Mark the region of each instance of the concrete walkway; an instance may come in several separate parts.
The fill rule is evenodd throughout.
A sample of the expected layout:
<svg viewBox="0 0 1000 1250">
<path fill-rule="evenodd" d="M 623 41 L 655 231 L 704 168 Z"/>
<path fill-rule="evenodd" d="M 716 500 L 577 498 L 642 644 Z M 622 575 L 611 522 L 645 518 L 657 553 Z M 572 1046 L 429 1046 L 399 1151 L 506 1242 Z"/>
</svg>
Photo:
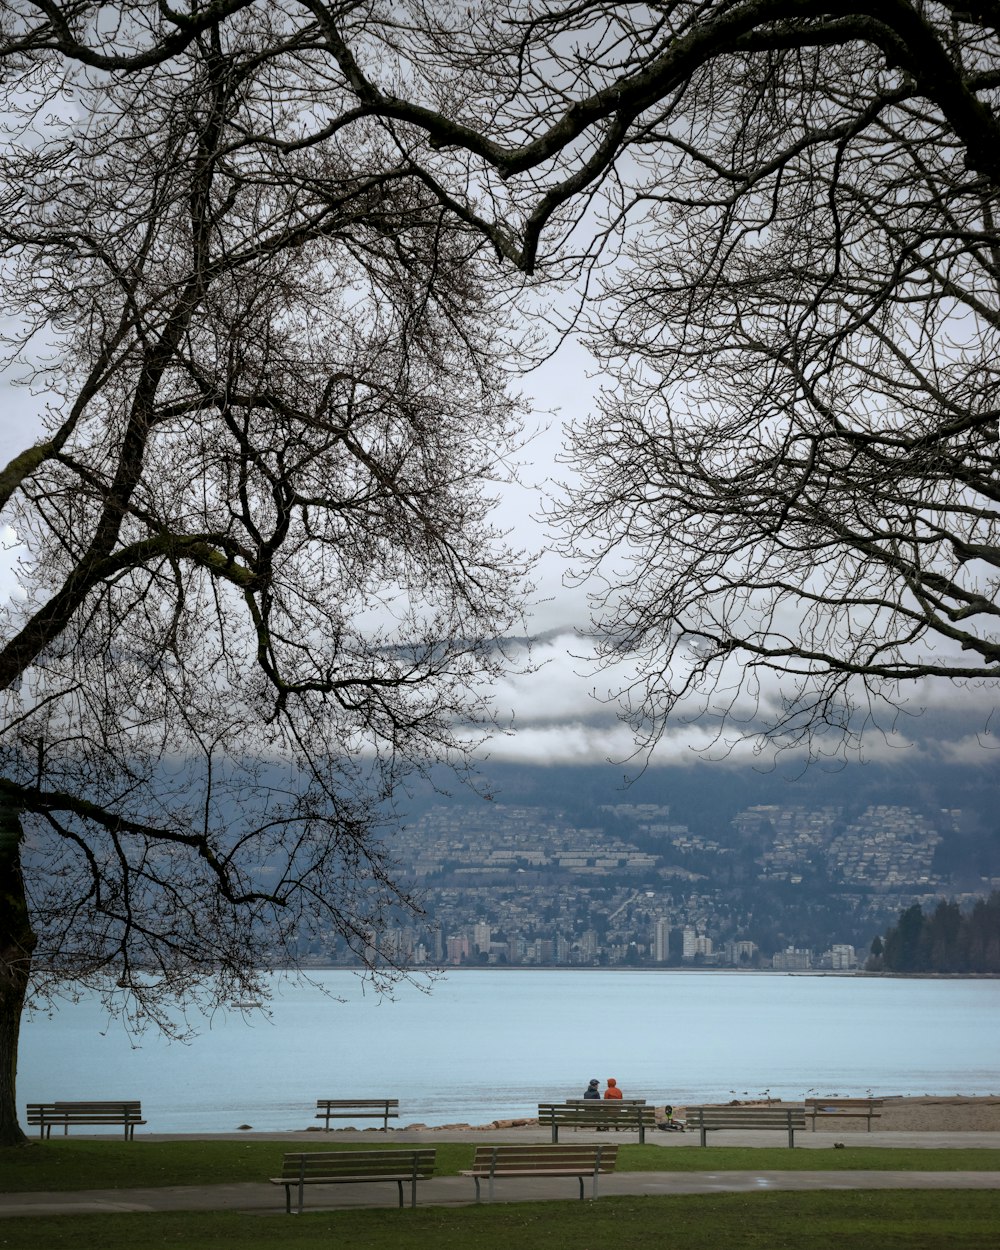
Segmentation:
<svg viewBox="0 0 1000 1250">
<path fill-rule="evenodd" d="M 876 1171 L 860 1170 L 834 1171 L 619 1172 L 600 1179 L 600 1195 L 667 1195 L 851 1189 L 1000 1189 L 1000 1171 Z M 265 1182 L 220 1185 L 97 1190 L 63 1193 L 0 1193 L 0 1217 L 132 1212 L 237 1210 L 264 1215 L 284 1215 L 283 1188 Z M 847 1134 L 845 1147 L 984 1147 L 1000 1150 L 999 1133 L 883 1133 Z M 306 1211 L 397 1206 L 396 1185 L 370 1183 L 308 1191 Z M 496 1201 L 577 1200 L 579 1189 L 574 1179 L 531 1178 L 497 1181 Z M 196 1135 L 202 1140 L 211 1138 L 273 1140 L 277 1147 L 292 1150 L 331 1142 L 372 1144 L 386 1140 L 380 1133 L 343 1131 L 328 1135 L 314 1133 Z M 437 1177 L 418 1185 L 418 1206 L 461 1206 L 475 1202 L 475 1187 L 468 1177 Z M 447 1140 L 547 1142 L 547 1130 L 519 1129 L 489 1133 L 479 1130 L 447 1132 Z M 724 1145 L 775 1146 L 779 1134 L 760 1132 L 715 1133 Z M 665 1149 L 697 1146 L 696 1134 L 650 1134 L 646 1141 Z M 389 1134 L 392 1141 L 431 1144 L 444 1138 L 440 1132 L 403 1130 Z M 795 1135 L 805 1148 L 830 1148 L 840 1139 L 836 1133 L 805 1133 Z M 137 1141 L 174 1140 L 178 1135 L 137 1135 Z M 583 1132 L 572 1135 L 574 1141 L 607 1139 Z"/>
<path fill-rule="evenodd" d="M 600 1196 L 747 1193 L 782 1190 L 933 1189 L 977 1189 L 1000 1190 L 1000 1172 L 875 1172 L 869 1171 L 811 1172 L 749 1172 L 659 1173 L 617 1173 L 600 1179 Z M 271 1184 L 246 1183 L 225 1185 L 0 1195 L 0 1217 L 90 1214 L 236 1210 L 263 1215 L 284 1215 L 284 1190 Z M 343 1185 L 307 1192 L 306 1211 L 398 1206 L 395 1184 Z M 577 1200 L 579 1190 L 575 1179 L 498 1180 L 496 1201 Z M 419 1183 L 418 1206 L 466 1206 L 474 1202 L 474 1185 L 468 1178 L 442 1177 Z"/>
</svg>

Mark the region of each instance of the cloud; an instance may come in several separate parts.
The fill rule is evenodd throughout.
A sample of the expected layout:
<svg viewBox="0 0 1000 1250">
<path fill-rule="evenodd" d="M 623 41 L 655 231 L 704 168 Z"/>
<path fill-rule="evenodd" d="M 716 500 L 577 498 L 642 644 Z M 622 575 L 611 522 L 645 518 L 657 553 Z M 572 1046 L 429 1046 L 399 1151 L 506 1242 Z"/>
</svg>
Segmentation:
<svg viewBox="0 0 1000 1250">
<path fill-rule="evenodd" d="M 995 733 L 985 731 L 956 740 L 939 744 L 939 752 L 943 761 L 949 764 L 965 766 L 996 767 L 1000 760 L 1000 744 Z"/>
<path fill-rule="evenodd" d="M 568 721 L 547 726 L 527 726 L 492 740 L 487 753 L 491 761 L 505 763 L 525 763 L 537 766 L 600 763 L 625 757 L 633 750 L 631 733 L 620 723 L 607 728 Z"/>
<path fill-rule="evenodd" d="M 616 693 L 632 681 L 635 675 L 627 660 L 612 668 L 598 668 L 594 643 L 576 631 L 565 628 L 536 642 L 530 650 L 531 672 L 510 675 L 495 687 L 495 704 L 501 722 L 509 717 L 511 729 L 490 742 L 486 752 L 492 760 L 540 765 L 611 762 L 642 767 L 648 762 L 637 754 L 632 729 L 623 721 Z M 752 744 L 738 740 L 734 734 L 722 744 L 719 735 L 720 718 L 711 716 L 696 717 L 693 709 L 686 716 L 683 708 L 669 725 L 647 765 L 654 767 L 698 764 L 708 751 L 725 752 L 732 762 L 747 764 L 756 758 Z M 527 648 L 521 655 L 513 654 L 514 663 L 528 658 Z"/>
<path fill-rule="evenodd" d="M 530 651 L 531 672 L 509 676 L 495 687 L 495 699 L 499 709 L 510 707 L 516 718 L 532 724 L 576 720 L 591 724 L 617 722 L 617 712 L 595 697 L 594 651 L 592 645 L 573 631 L 564 631 L 535 642 Z M 529 658 L 527 648 L 515 661 Z"/>
<path fill-rule="evenodd" d="M 543 765 L 618 763 L 632 768 L 694 766 L 710 758 L 743 767 L 769 768 L 776 749 L 755 741 L 751 735 L 781 708 L 781 685 L 776 675 L 770 674 L 767 686 L 738 693 L 730 710 L 740 719 L 725 726 L 720 715 L 692 701 L 679 707 L 648 760 L 637 754 L 630 727 L 623 722 L 614 692 L 628 685 L 634 674 L 626 659 L 614 669 L 598 669 L 593 642 L 567 626 L 535 642 L 530 653 L 533 671 L 507 676 L 494 690 L 500 721 L 509 720 L 510 730 L 492 740 L 484 752 L 494 761 Z M 887 706 L 864 736 L 861 757 L 871 763 L 909 765 L 924 757 L 930 764 L 995 765 L 997 741 L 996 690 L 984 684 L 964 687 L 942 680 L 919 682 L 903 691 L 904 707 L 898 712 Z M 512 657 L 515 663 L 527 658 L 527 650 Z"/>
</svg>

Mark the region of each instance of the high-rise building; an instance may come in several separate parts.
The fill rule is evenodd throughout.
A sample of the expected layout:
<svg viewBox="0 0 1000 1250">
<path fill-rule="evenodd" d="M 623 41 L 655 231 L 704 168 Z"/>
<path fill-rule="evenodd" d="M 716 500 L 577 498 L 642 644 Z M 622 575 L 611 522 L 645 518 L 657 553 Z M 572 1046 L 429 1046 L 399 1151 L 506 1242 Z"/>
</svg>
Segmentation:
<svg viewBox="0 0 1000 1250">
<path fill-rule="evenodd" d="M 812 954 L 809 950 L 789 946 L 783 951 L 775 953 L 772 958 L 772 967 L 777 970 L 789 971 L 810 969 L 812 965 Z"/>
<path fill-rule="evenodd" d="M 653 938 L 653 958 L 656 963 L 667 963 L 669 956 L 670 920 L 666 917 L 660 917 L 655 924 Z"/>
<path fill-rule="evenodd" d="M 702 933 L 698 933 L 693 926 L 686 926 L 683 931 L 682 959 L 693 959 L 697 956 L 707 956 L 713 954 L 713 942 L 711 938 Z"/>
<path fill-rule="evenodd" d="M 738 967 L 752 964 L 757 953 L 758 949 L 754 942 L 747 940 L 731 940 L 724 943 L 723 948 L 723 962 L 728 965 Z"/>
<path fill-rule="evenodd" d="M 849 944 L 833 944 L 831 948 L 831 965 L 834 970 L 846 970 L 855 968 L 857 964 L 856 954 L 854 946 Z"/>
</svg>

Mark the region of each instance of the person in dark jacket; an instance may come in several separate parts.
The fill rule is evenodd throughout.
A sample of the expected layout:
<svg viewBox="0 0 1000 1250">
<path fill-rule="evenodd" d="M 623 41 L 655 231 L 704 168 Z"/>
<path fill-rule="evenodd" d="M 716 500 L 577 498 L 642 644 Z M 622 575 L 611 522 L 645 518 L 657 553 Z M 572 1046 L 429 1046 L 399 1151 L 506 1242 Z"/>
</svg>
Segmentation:
<svg viewBox="0 0 1000 1250">
<path fill-rule="evenodd" d="M 600 1100 L 601 1096 L 599 1088 L 599 1081 L 596 1079 L 591 1079 L 583 1095 L 584 1099 L 595 1099 Z"/>
</svg>

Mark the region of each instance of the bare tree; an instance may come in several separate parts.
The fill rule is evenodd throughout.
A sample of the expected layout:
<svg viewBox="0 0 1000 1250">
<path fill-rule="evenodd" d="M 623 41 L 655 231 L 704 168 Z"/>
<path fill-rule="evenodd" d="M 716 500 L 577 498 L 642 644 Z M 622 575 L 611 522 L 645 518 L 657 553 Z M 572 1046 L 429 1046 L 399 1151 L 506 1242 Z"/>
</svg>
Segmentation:
<svg viewBox="0 0 1000 1250">
<path fill-rule="evenodd" d="M 321 26 L 339 66 L 366 107 L 407 138 L 427 184 L 457 215 L 523 269 L 584 282 L 580 317 L 609 382 L 599 411 L 572 428 L 570 459 L 581 478 L 552 513 L 579 577 L 594 587 L 594 633 L 609 666 L 626 657 L 638 676 L 616 692 L 644 750 L 652 749 L 680 704 L 727 730 L 823 752 L 853 745 L 882 708 L 897 709 L 908 685 L 930 678 L 993 682 L 998 675 L 997 330 L 1000 40 L 996 7 L 903 3 L 871 9 L 829 4 L 524 5 L 467 14 L 458 33 L 426 18 L 396 37 L 403 60 L 452 70 L 448 116 L 381 86 L 322 11 Z"/>
<path fill-rule="evenodd" d="M 929 678 L 993 682 L 997 675 L 997 241 L 995 209 L 1000 177 L 1000 42 L 997 7 L 902 2 L 870 10 L 847 4 L 510 5 L 488 11 L 421 8 L 383 33 L 407 73 L 390 78 L 328 5 L 310 4 L 319 36 L 366 114 L 378 117 L 442 203 L 519 268 L 581 283 L 582 320 L 609 382 L 600 410 L 571 429 L 571 459 L 582 480 L 552 513 L 579 576 L 595 587 L 594 631 L 609 665 L 627 655 L 638 676 L 618 693 L 643 749 L 651 749 L 679 704 L 704 710 L 725 728 L 823 752 L 854 743 L 881 706 L 898 707 L 905 686 Z"/>
<path fill-rule="evenodd" d="M 413 907 L 382 838 L 392 796 L 408 771 L 443 762 L 465 769 L 471 746 L 491 724 L 488 683 L 506 665 L 499 640 L 518 620 L 526 565 L 490 527 L 484 482 L 502 475 L 518 423 L 500 367 L 512 351 L 498 294 L 477 255 L 483 243 L 458 227 L 374 127 L 355 126 L 349 148 L 274 157 L 277 137 L 292 144 L 311 97 L 308 42 L 272 28 L 258 16 L 202 31 L 167 63 L 118 75 L 49 60 L 7 61 L 10 138 L 3 153 L 1 248 L 20 339 L 10 347 L 46 399 L 46 437 L 8 464 L 3 476 L 4 517 L 24 544 L 23 598 L 7 606 L 0 656 L 4 705 L 0 770 L 0 1142 L 19 1140 L 14 1091 L 18 1025 L 26 993 L 44 996 L 65 980 L 94 985 L 113 1003 L 171 1029 L 171 1001 L 255 996 L 263 968 L 287 965 L 310 940 L 345 942 L 376 976 L 393 973 L 380 935 L 393 909 Z"/>
<path fill-rule="evenodd" d="M 572 457 L 582 476 L 557 513 L 583 574 L 605 574 L 595 598 L 601 654 L 612 665 L 628 654 L 638 674 L 622 693 L 641 746 L 650 750 L 677 708 L 710 716 L 721 744 L 737 733 L 825 753 L 850 745 L 923 678 L 991 680 L 1000 675 L 997 419 L 1000 408 L 1000 277 L 995 184 L 970 167 L 953 131 L 872 49 L 851 46 L 751 54 L 692 80 L 678 109 L 656 119 L 634 153 L 637 190 L 629 204 L 625 254 L 590 317 L 592 343 L 610 379 L 598 412 L 574 427 Z M 954 54 L 976 64 L 976 43 Z"/>
</svg>

